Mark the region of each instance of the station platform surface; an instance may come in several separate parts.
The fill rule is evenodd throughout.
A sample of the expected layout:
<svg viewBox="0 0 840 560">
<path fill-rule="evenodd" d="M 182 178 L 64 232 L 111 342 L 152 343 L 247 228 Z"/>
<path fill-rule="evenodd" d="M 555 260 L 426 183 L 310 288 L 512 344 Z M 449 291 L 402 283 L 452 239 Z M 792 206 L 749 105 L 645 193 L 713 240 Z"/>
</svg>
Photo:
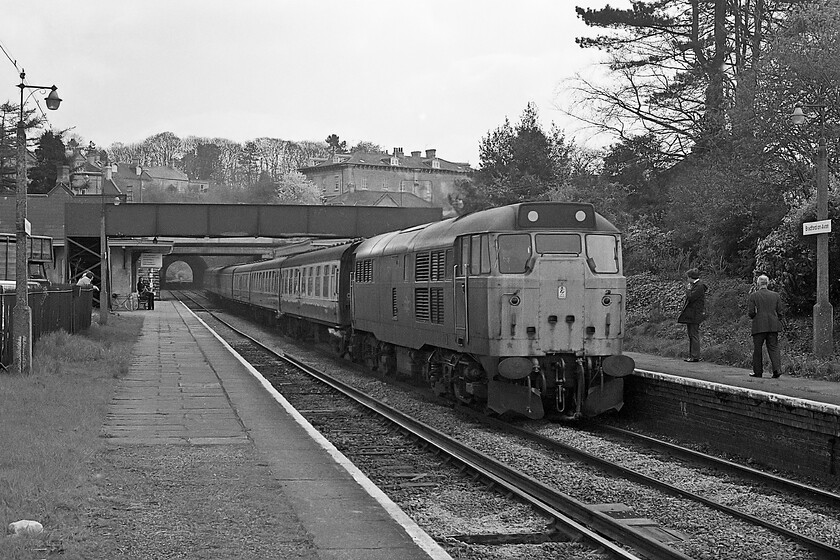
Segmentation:
<svg viewBox="0 0 840 560">
<path fill-rule="evenodd" d="M 449 555 L 305 420 L 258 373 L 245 363 L 198 318 L 180 303 L 166 300 L 157 302 L 155 310 L 145 312 L 141 336 L 132 353 L 132 361 L 128 374 L 119 381 L 102 431 L 109 444 L 123 446 L 148 446 L 152 454 L 157 445 L 212 446 L 255 445 L 281 486 L 276 499 L 286 501 L 312 538 L 320 558 L 381 560 L 390 559 L 450 559 Z"/>
<path fill-rule="evenodd" d="M 623 353 L 635 360 L 637 372 L 655 372 L 685 378 L 694 379 L 702 382 L 719 384 L 725 387 L 730 387 L 774 395 L 786 396 L 792 399 L 840 407 L 840 383 L 804 378 L 791 377 L 784 374 L 774 380 L 767 371 L 762 378 L 750 378 L 751 369 L 731 367 L 702 361 L 698 362 L 686 362 L 681 359 L 668 358 L 631 352 Z"/>
</svg>

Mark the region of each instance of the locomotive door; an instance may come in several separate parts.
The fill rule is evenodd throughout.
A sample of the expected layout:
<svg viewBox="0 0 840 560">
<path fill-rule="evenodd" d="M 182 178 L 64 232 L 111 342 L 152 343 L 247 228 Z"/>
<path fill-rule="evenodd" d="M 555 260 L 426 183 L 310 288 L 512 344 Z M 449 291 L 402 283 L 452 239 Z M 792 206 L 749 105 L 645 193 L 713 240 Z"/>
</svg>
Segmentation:
<svg viewBox="0 0 840 560">
<path fill-rule="evenodd" d="M 456 342 L 462 346 L 468 343 L 469 320 L 468 313 L 468 283 L 470 256 L 470 238 L 466 236 L 456 240 L 455 247 L 455 260 L 453 280 L 453 302 L 454 324 Z"/>
</svg>

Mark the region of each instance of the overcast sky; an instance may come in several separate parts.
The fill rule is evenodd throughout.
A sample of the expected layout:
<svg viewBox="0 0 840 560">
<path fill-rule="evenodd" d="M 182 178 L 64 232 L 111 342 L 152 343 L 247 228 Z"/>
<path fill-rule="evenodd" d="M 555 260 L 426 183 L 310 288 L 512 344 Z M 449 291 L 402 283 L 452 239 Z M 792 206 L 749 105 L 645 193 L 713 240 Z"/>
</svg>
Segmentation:
<svg viewBox="0 0 840 560">
<path fill-rule="evenodd" d="M 0 100 L 18 101 L 19 68 L 25 70 L 28 85 L 57 85 L 63 104 L 47 116 L 55 129 L 67 129 L 104 148 L 114 142 L 137 143 L 156 133 L 170 131 L 179 136 L 223 137 L 240 142 L 260 137 L 321 141 L 333 132 L 350 145 L 365 139 L 388 149 L 401 146 L 405 152 L 435 148 L 440 158 L 478 165 L 479 140 L 508 117 L 515 123 L 530 100 L 536 103 L 546 130 L 555 121 L 573 137 L 576 126 L 555 108 L 562 101 L 564 81 L 580 72 L 590 72 L 603 55 L 576 47 L 575 36 L 595 34 L 576 17 L 574 6 L 603 7 L 608 0 L 451 1 L 337 0 L 3 0 L 0 11 L 0 84 Z"/>
</svg>

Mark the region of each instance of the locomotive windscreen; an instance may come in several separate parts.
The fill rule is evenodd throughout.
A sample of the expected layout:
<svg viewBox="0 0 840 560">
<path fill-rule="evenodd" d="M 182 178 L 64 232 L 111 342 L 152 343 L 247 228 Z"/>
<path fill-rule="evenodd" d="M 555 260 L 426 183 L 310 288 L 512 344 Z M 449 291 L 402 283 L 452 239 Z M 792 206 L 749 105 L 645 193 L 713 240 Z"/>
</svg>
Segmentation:
<svg viewBox="0 0 840 560">
<path fill-rule="evenodd" d="M 594 206 L 586 203 L 524 203 L 520 205 L 517 220 L 518 227 L 524 229 L 536 229 L 540 228 L 551 229 L 577 229 L 590 230 L 595 229 L 596 220 Z"/>
</svg>

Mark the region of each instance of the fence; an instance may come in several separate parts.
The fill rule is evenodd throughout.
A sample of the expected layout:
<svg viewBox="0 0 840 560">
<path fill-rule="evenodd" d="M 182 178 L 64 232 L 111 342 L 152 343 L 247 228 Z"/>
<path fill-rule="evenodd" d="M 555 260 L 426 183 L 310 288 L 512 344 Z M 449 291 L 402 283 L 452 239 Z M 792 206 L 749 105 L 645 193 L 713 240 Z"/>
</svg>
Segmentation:
<svg viewBox="0 0 840 560">
<path fill-rule="evenodd" d="M 54 284 L 47 288 L 30 284 L 29 293 L 29 304 L 32 314 L 32 345 L 44 334 L 62 329 L 69 333 L 82 332 L 91 326 L 92 290 L 69 284 Z M 13 362 L 13 312 L 16 302 L 15 289 L 0 285 L 0 366 L 7 368 Z"/>
</svg>

